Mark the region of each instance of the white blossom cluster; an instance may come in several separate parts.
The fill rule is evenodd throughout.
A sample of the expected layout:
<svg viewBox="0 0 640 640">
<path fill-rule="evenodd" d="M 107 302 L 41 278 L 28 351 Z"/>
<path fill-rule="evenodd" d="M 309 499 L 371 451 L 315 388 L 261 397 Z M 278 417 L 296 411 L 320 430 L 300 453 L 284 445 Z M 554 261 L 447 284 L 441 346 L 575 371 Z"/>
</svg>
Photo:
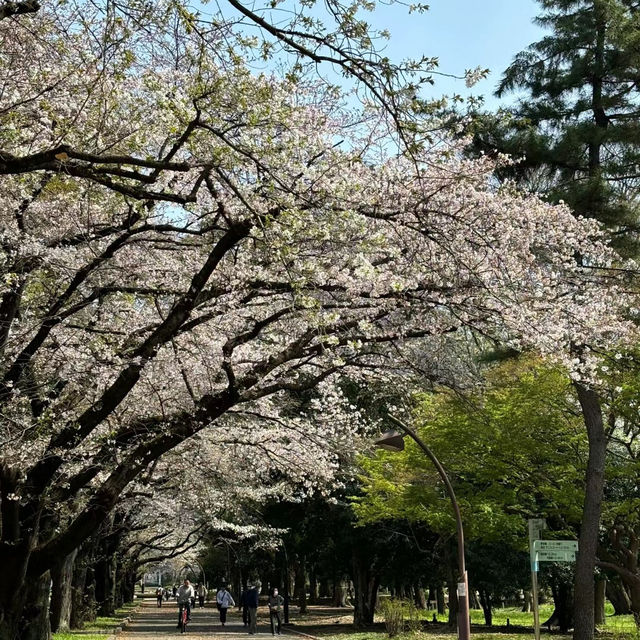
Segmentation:
<svg viewBox="0 0 640 640">
<path fill-rule="evenodd" d="M 103 16 L 93 4 L 80 2 L 43 10 L 25 26 L 0 23 L 0 60 L 16 72 L 4 77 L 0 101 L 0 162 L 10 168 L 0 180 L 0 297 L 8 313 L 1 338 L 0 444 L 3 464 L 45 479 L 33 495 L 27 486 L 14 492 L 24 501 L 47 498 L 68 523 L 82 518 L 96 496 L 117 495 L 169 451 L 183 462 L 178 473 L 202 472 L 209 481 L 198 509 L 214 518 L 244 498 L 299 497 L 336 481 L 340 453 L 358 447 L 363 420 L 336 388 L 341 376 L 385 376 L 395 385 L 405 351 L 418 341 L 431 345 L 422 352 L 436 354 L 448 335 L 486 335 L 515 348 L 532 348 L 560 359 L 576 376 L 593 377 L 596 352 L 632 339 L 635 326 L 625 318 L 638 310 L 623 278 L 635 265 L 624 265 L 606 244 L 595 222 L 575 218 L 565 205 L 553 206 L 508 187 L 496 190 L 491 179 L 497 160 L 465 158 L 461 144 L 444 138 L 407 156 L 391 153 L 380 118 L 370 112 L 351 113 L 336 96 L 319 85 L 254 74 L 213 39 L 208 49 L 168 3 L 148 8 L 150 29 L 134 29 L 138 16 Z M 319 395 L 302 413 L 292 413 L 292 401 L 316 387 Z M 177 28 L 166 30 L 171 15 Z"/>
</svg>

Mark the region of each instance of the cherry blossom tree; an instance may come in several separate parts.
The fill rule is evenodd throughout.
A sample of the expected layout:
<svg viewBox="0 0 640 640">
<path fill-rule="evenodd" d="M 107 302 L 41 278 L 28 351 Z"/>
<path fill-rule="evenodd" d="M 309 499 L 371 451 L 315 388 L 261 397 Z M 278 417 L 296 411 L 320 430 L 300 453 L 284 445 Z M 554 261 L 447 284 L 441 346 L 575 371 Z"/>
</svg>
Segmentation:
<svg viewBox="0 0 640 640">
<path fill-rule="evenodd" d="M 430 144 L 412 119 L 403 119 L 402 93 L 377 81 L 399 71 L 386 64 L 358 66 L 353 47 L 346 70 L 382 99 L 360 110 L 350 106 L 333 86 L 288 72 L 283 78 L 252 72 L 238 54 L 252 44 L 229 21 L 203 25 L 179 4 L 91 4 L 78 1 L 0 20 L 0 58 L 5 69 L 0 97 L 0 194 L 2 208 L 0 316 L 1 514 L 0 640 L 38 636 L 37 612 L 23 612 L 23 603 L 42 593 L 55 558 L 67 558 L 97 531 L 128 493 L 168 452 L 224 447 L 226 464 L 241 450 L 260 485 L 260 470 L 286 459 L 287 476 L 312 484 L 332 479 L 337 459 L 323 445 L 345 446 L 359 428 L 332 384 L 343 374 L 362 377 L 383 371 L 412 340 L 435 341 L 457 331 L 477 331 L 514 346 L 530 345 L 565 360 L 579 376 L 590 376 L 593 350 L 624 339 L 633 329 L 619 311 L 634 306 L 595 223 L 574 218 L 566 207 L 549 205 L 507 187 L 495 190 L 491 180 L 495 159 L 466 160 L 458 145 L 432 131 Z M 320 385 L 322 410 L 293 416 L 288 399 Z M 270 33 L 290 48 L 300 41 L 295 34 Z M 583 357 L 573 363 L 570 345 L 581 345 Z"/>
</svg>

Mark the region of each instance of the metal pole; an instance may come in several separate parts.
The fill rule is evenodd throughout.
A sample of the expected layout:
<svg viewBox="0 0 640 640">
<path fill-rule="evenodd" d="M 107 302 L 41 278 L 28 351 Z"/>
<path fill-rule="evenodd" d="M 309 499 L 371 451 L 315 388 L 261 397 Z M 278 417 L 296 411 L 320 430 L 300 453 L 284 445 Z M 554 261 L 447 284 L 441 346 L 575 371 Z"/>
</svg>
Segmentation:
<svg viewBox="0 0 640 640">
<path fill-rule="evenodd" d="M 532 563 L 531 571 L 532 587 L 532 597 L 534 620 L 534 628 L 535 640 L 540 640 L 540 622 L 539 611 L 538 592 L 537 573 L 536 566 Z"/>
<path fill-rule="evenodd" d="M 453 508 L 457 529 L 459 582 L 458 587 L 458 634 L 459 640 L 469 640 L 471 634 L 470 630 L 469 607 L 469 597 L 468 580 L 465 562 L 464 533 L 460 511 L 453 488 L 443 467 L 435 455 L 417 435 L 414 431 L 397 418 L 389 414 L 390 419 L 412 438 L 430 459 L 436 468 L 445 486 Z"/>
</svg>

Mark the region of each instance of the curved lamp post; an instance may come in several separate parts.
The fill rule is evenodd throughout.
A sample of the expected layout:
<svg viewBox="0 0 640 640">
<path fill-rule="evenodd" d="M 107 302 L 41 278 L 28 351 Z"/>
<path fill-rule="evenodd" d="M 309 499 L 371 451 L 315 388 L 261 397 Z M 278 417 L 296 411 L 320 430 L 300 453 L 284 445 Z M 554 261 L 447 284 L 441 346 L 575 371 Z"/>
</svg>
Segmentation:
<svg viewBox="0 0 640 640">
<path fill-rule="evenodd" d="M 380 448 L 393 451 L 404 451 L 404 435 L 411 437 L 427 456 L 435 466 L 445 486 L 452 505 L 456 522 L 457 532 L 458 560 L 459 581 L 457 586 L 458 604 L 458 634 L 459 640 L 469 640 L 470 636 L 468 581 L 465 563 L 464 536 L 462 521 L 460 511 L 453 488 L 443 467 L 435 455 L 413 430 L 396 417 L 389 415 L 390 419 L 401 429 L 404 434 L 394 430 L 387 431 L 375 444 Z"/>
</svg>

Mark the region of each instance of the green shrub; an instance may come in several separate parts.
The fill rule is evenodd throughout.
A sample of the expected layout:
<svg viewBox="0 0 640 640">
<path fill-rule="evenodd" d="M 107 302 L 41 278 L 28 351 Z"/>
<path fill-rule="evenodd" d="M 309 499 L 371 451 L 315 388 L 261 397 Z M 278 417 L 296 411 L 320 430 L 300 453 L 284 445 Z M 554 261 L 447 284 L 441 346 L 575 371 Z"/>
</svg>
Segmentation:
<svg viewBox="0 0 640 640">
<path fill-rule="evenodd" d="M 393 637 L 403 632 L 406 628 L 411 631 L 418 631 L 420 628 L 420 615 L 418 610 L 413 602 L 399 599 L 390 598 L 381 602 L 380 606 L 382 614 L 384 618 L 385 626 L 389 637 Z"/>
</svg>

